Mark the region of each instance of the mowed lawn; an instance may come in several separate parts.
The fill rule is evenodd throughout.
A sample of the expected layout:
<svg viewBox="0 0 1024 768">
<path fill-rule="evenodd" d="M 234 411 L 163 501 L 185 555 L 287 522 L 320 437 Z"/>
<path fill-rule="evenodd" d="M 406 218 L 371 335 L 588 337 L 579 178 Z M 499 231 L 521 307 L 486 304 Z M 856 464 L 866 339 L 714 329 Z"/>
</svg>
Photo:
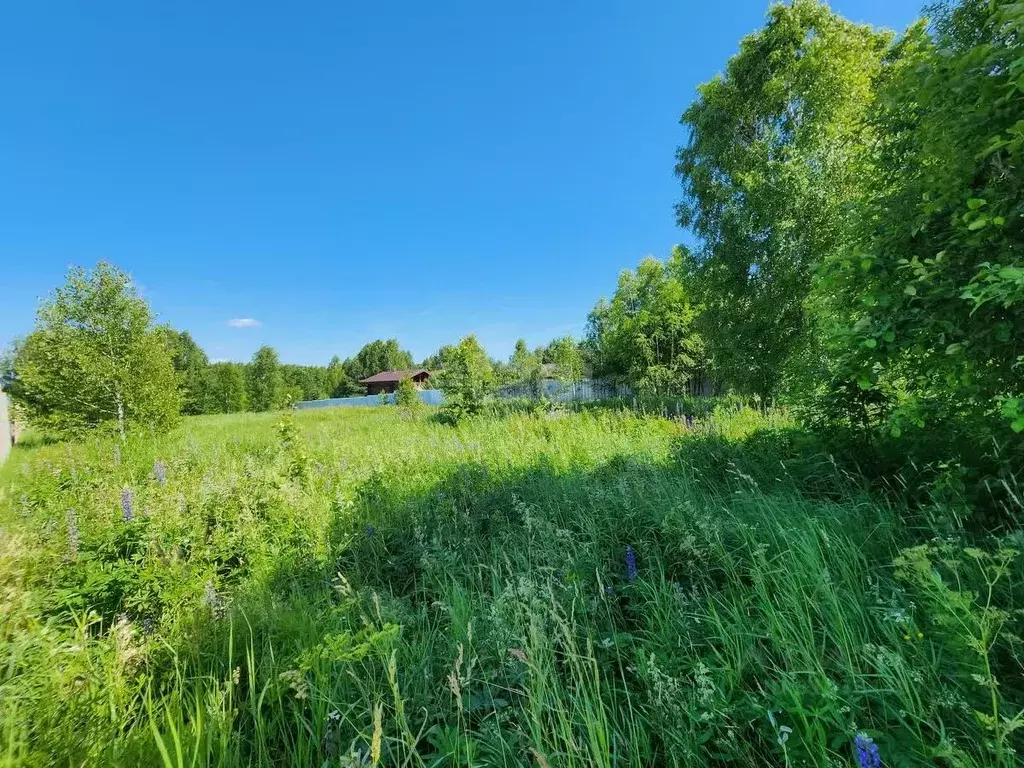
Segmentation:
<svg viewBox="0 0 1024 768">
<path fill-rule="evenodd" d="M 856 765 L 855 735 L 871 734 L 888 765 L 992 765 L 991 740 L 1015 738 L 984 725 L 994 686 L 1004 702 L 1022 701 L 1013 656 L 996 641 L 984 654 L 966 640 L 984 606 L 967 589 L 998 556 L 983 552 L 978 576 L 961 550 L 905 549 L 939 534 L 838 466 L 782 414 L 723 407 L 693 423 L 608 410 L 511 414 L 446 427 L 425 413 L 379 408 L 191 418 L 171 434 L 19 446 L 0 472 L 0 759 L 6 765 L 148 765 L 453 766 Z M 962 561 L 962 591 L 929 587 L 929 573 Z"/>
</svg>

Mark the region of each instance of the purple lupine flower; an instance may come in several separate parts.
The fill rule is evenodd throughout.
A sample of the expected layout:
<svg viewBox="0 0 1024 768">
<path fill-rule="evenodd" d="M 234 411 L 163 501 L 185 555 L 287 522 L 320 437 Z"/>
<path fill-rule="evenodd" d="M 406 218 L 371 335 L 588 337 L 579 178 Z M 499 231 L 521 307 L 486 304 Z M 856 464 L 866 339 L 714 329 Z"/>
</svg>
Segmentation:
<svg viewBox="0 0 1024 768">
<path fill-rule="evenodd" d="M 121 506 L 124 522 L 131 522 L 133 518 L 133 511 L 134 507 L 133 500 L 133 493 L 131 489 L 127 487 L 123 489 L 121 496 Z"/>
<path fill-rule="evenodd" d="M 226 609 L 226 601 L 224 597 L 219 594 L 212 581 L 207 581 L 204 586 L 203 603 L 212 610 L 216 618 L 221 618 L 225 615 Z"/>
<path fill-rule="evenodd" d="M 167 481 L 166 472 L 166 464 L 161 460 L 157 460 L 154 464 L 153 473 L 155 480 L 161 485 L 165 485 Z"/>
<path fill-rule="evenodd" d="M 882 764 L 879 750 L 877 746 L 870 737 L 863 733 L 860 733 L 856 735 L 855 743 L 859 768 L 881 768 Z"/>
<path fill-rule="evenodd" d="M 629 582 L 633 582 L 637 579 L 638 572 L 636 552 L 631 546 L 627 545 L 625 552 L 626 575 Z"/>
<path fill-rule="evenodd" d="M 74 560 L 77 556 L 79 543 L 79 535 L 76 515 L 73 510 L 69 510 L 67 514 L 68 538 L 68 549 L 70 557 Z"/>
</svg>

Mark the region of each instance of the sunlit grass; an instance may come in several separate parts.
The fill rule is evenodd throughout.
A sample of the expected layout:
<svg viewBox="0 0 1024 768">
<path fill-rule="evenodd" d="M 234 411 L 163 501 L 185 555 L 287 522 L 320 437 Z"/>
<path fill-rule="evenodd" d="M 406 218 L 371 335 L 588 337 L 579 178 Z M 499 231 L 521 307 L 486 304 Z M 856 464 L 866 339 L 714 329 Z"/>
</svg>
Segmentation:
<svg viewBox="0 0 1024 768">
<path fill-rule="evenodd" d="M 863 484 L 797 440 L 786 414 L 724 409 L 693 424 L 606 410 L 474 420 L 455 429 L 391 408 L 192 418 L 171 435 L 137 435 L 121 448 L 112 440 L 20 447 L 0 473 L 0 653 L 0 751 L 9 765 L 514 765 L 583 766 L 852 764 L 854 736 L 866 731 L 893 764 L 1010 765 L 1014 735 L 982 723 L 993 689 L 1007 719 L 1020 710 L 1020 665 L 1004 635 L 1020 618 L 1007 613 L 985 661 L 946 620 L 984 616 L 985 605 L 971 600 L 969 567 L 961 570 L 963 592 L 924 591 L 912 578 L 896 579 L 892 559 L 922 536 L 906 527 L 899 506 L 868 494 Z M 990 604 L 1011 609 L 1022 579 L 1011 566 Z M 631 581 L 623 560 L 627 544 L 637 553 L 638 575 Z M 131 488 L 135 514 L 126 523 L 120 499 Z M 951 544 L 942 557 L 972 564 Z M 153 473 L 157 460 L 166 464 L 165 485 Z"/>
</svg>

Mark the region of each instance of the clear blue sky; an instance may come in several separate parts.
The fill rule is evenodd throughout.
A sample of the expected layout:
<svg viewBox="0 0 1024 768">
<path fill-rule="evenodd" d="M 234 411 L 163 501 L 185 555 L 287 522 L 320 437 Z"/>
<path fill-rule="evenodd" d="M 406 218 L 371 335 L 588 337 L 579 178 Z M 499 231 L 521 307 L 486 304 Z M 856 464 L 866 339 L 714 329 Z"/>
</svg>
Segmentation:
<svg viewBox="0 0 1024 768">
<path fill-rule="evenodd" d="M 334 353 L 347 357 L 372 338 L 396 336 L 419 357 L 474 331 L 493 355 L 507 356 L 519 335 L 534 345 L 566 333 L 580 334 L 590 306 L 613 289 L 617 274 L 647 254 L 664 256 L 688 235 L 675 227 L 672 207 L 680 191 L 672 172 L 674 150 L 685 138 L 678 119 L 699 84 L 720 71 L 742 36 L 760 26 L 768 4 L 762 0 L 695 2 L 656 0 L 324 2 L 97 2 L 8 2 L 0 32 L 0 345 L 30 330 L 38 298 L 60 283 L 68 265 L 110 260 L 130 271 L 161 320 L 190 331 L 213 359 L 247 359 L 261 343 L 273 344 L 286 362 L 325 363 Z M 919 0 L 835 0 L 833 8 L 856 20 L 900 29 L 917 16 Z M 231 327 L 239 317 L 259 321 L 256 327 Z"/>
</svg>

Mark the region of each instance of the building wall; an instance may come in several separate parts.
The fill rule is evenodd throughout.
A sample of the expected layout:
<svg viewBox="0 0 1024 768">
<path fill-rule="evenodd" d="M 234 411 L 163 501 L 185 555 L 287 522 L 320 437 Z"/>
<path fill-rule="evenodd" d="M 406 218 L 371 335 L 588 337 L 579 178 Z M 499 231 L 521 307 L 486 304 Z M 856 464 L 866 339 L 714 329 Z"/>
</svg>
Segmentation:
<svg viewBox="0 0 1024 768">
<path fill-rule="evenodd" d="M 393 393 L 397 390 L 398 382 L 370 382 L 366 384 L 367 390 L 367 395 L 374 395 L 384 393 Z M 430 381 L 430 374 L 424 373 L 412 377 L 413 381 L 421 388 Z"/>
<path fill-rule="evenodd" d="M 0 464 L 6 459 L 10 451 L 14 441 L 15 434 L 14 430 L 15 428 L 11 418 L 8 398 L 5 393 L 0 392 Z"/>
</svg>

